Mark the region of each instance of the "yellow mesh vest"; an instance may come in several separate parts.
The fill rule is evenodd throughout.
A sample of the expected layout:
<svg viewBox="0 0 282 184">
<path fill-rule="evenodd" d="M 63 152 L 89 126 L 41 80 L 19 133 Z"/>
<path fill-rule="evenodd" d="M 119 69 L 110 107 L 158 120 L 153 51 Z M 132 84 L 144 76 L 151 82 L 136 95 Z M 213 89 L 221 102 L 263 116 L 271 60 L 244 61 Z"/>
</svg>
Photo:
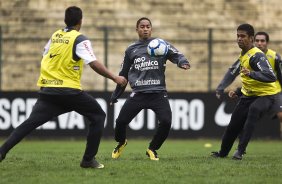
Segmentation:
<svg viewBox="0 0 282 184">
<path fill-rule="evenodd" d="M 246 96 L 263 96 L 276 94 L 281 91 L 277 88 L 275 82 L 268 83 L 264 82 L 261 82 L 251 78 L 241 73 L 240 76 L 241 76 L 242 84 L 242 90 L 241 88 L 242 93 Z M 249 64 L 249 61 L 250 59 L 255 53 L 260 52 L 262 53 L 262 51 L 256 47 L 255 47 L 251 49 L 246 53 L 242 56 L 239 57 L 242 68 L 243 67 L 247 68 L 251 71 L 253 71 L 253 70 Z"/>
<path fill-rule="evenodd" d="M 52 34 L 50 47 L 48 53 L 42 58 L 41 65 L 40 76 L 38 80 L 37 85 L 41 87 L 63 87 L 70 88 L 81 89 L 80 81 L 83 68 L 83 62 L 81 59 L 76 62 L 73 58 L 73 48 L 75 39 L 81 34 L 77 30 L 72 30 L 68 32 L 64 32 L 63 30 L 59 30 Z"/>
<path fill-rule="evenodd" d="M 276 52 L 270 49 L 268 49 L 266 53 L 267 58 L 271 66 L 272 67 L 275 74 L 275 75 L 277 74 L 277 70 L 275 66 L 275 62 Z M 281 91 L 281 86 L 279 81 L 277 79 L 275 83 L 276 87 L 280 90 L 278 91 Z"/>
</svg>

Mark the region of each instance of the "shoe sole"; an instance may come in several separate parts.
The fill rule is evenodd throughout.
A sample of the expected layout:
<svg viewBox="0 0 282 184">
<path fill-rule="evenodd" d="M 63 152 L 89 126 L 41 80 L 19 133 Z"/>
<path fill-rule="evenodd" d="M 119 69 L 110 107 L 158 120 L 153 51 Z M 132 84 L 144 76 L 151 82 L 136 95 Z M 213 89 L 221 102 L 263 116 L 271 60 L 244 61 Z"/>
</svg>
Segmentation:
<svg viewBox="0 0 282 184">
<path fill-rule="evenodd" d="M 104 165 L 96 167 L 89 166 L 91 167 L 87 167 L 81 166 L 81 168 L 90 169 L 103 169 L 104 167 Z"/>
<path fill-rule="evenodd" d="M 105 167 L 103 166 L 105 165 L 101 164 L 97 167 L 94 168 L 99 169 L 103 169 Z"/>
<path fill-rule="evenodd" d="M 99 166 L 85 165 L 80 165 L 81 168 L 87 168 L 100 169 L 104 168 L 104 165 L 102 164 L 97 165 Z"/>
<path fill-rule="evenodd" d="M 234 160 L 242 160 L 242 158 L 234 157 L 231 158 Z"/>
</svg>

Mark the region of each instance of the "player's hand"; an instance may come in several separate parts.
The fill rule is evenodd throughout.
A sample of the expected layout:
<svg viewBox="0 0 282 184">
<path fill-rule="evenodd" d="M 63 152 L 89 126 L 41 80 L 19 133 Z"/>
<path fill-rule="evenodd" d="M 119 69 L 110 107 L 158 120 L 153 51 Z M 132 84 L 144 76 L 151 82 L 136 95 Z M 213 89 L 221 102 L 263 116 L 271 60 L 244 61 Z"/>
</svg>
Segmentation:
<svg viewBox="0 0 282 184">
<path fill-rule="evenodd" d="M 245 74 L 243 75 L 249 76 L 250 74 L 250 70 L 244 67 L 243 66 L 240 72 L 241 73 Z"/>
<path fill-rule="evenodd" d="M 118 83 L 117 84 L 122 86 L 122 87 L 127 85 L 127 79 L 125 77 L 121 76 L 116 76 L 114 80 L 114 82 Z"/>
<path fill-rule="evenodd" d="M 228 95 L 231 99 L 235 99 L 239 97 L 238 96 L 235 91 L 229 91 Z"/>
<path fill-rule="evenodd" d="M 190 64 L 185 64 L 181 65 L 181 68 L 185 70 L 190 69 L 191 65 L 190 67 Z"/>
</svg>

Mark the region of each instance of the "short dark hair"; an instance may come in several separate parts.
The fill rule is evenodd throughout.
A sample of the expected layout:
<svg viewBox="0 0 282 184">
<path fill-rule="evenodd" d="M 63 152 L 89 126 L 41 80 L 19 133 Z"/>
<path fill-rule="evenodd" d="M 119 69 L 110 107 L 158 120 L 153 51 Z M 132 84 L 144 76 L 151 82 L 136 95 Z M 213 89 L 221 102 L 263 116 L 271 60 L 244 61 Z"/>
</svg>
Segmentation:
<svg viewBox="0 0 282 184">
<path fill-rule="evenodd" d="M 269 36 L 266 32 L 260 31 L 262 32 L 258 32 L 255 34 L 255 38 L 257 35 L 264 35 L 266 39 L 266 42 L 269 42 Z"/>
<path fill-rule="evenodd" d="M 145 17 L 141 17 L 141 18 L 137 20 L 136 27 L 137 29 L 139 25 L 142 20 L 146 20 L 149 21 L 151 26 L 152 26 L 151 20 L 149 18 Z"/>
<path fill-rule="evenodd" d="M 245 23 L 247 24 L 242 24 L 238 26 L 237 31 L 239 30 L 246 31 L 249 37 L 250 36 L 254 36 L 254 31 L 255 33 L 253 26 L 249 24 Z"/>
<path fill-rule="evenodd" d="M 79 7 L 73 6 L 69 7 L 65 10 L 65 17 L 64 21 L 67 26 L 70 27 L 77 25 L 82 19 L 82 11 Z"/>
</svg>

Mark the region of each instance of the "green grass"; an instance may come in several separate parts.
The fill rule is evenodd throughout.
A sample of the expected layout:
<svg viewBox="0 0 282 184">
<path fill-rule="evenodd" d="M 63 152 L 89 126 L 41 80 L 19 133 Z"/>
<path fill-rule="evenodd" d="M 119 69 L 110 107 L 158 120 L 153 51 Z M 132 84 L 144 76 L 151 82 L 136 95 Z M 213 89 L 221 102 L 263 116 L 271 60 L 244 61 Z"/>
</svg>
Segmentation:
<svg viewBox="0 0 282 184">
<path fill-rule="evenodd" d="M 83 169 L 79 167 L 79 163 L 83 154 L 85 142 L 84 140 L 60 140 L 56 141 L 44 140 L 24 140 L 11 150 L 4 161 L 0 163 L 0 184 L 12 184 L 16 183 L 23 184 L 96 184 L 103 183 L 112 184 L 116 183 L 127 184 L 166 184 L 181 183 L 185 184 L 190 183 L 221 183 L 234 183 L 238 184 L 253 183 L 272 184 L 282 183 L 282 141 L 260 140 L 252 141 L 249 145 L 247 153 L 241 162 L 230 159 L 235 149 L 233 149 L 228 158 L 220 159 L 216 159 L 209 156 L 210 152 L 219 149 L 220 144 L 220 140 L 176 140 L 168 139 L 163 146 L 158 152 L 160 159 L 159 161 L 150 161 L 144 154 L 150 140 L 128 140 L 128 144 L 120 158 L 116 160 L 111 159 L 111 152 L 116 144 L 113 140 L 109 140 L 103 139 L 96 159 L 105 165 L 105 169 Z M 211 143 L 213 147 L 209 148 L 204 147 L 204 143 Z"/>
</svg>

